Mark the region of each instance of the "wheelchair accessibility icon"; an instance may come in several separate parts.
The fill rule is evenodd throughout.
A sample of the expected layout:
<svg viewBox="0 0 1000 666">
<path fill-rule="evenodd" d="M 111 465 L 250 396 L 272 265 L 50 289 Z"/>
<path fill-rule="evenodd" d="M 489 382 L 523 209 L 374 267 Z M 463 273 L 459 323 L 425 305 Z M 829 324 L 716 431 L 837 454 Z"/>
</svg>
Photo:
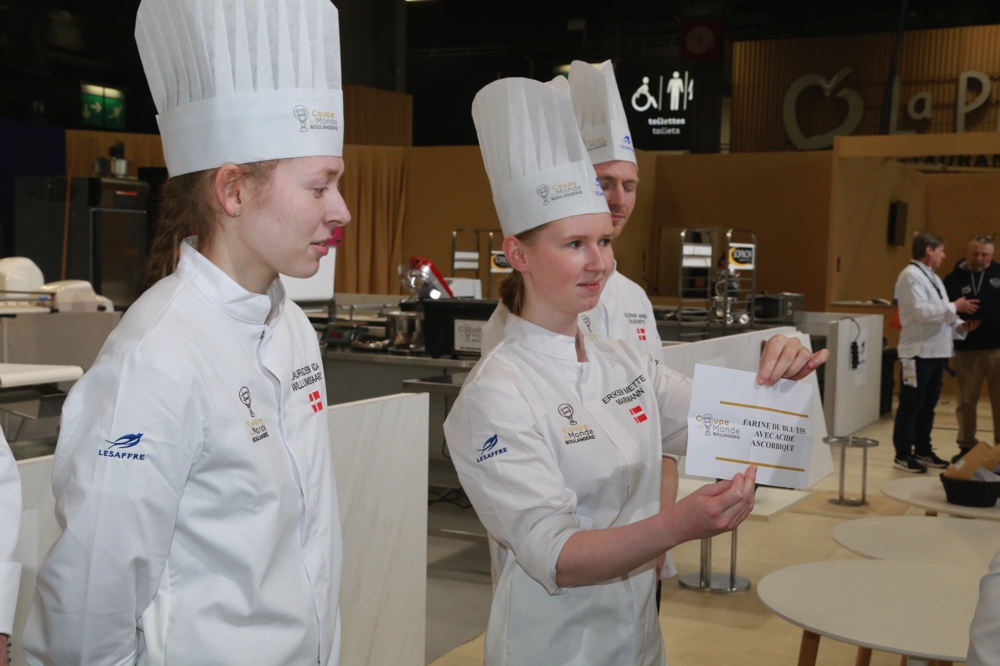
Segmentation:
<svg viewBox="0 0 1000 666">
<path fill-rule="evenodd" d="M 642 84 L 632 96 L 631 101 L 633 108 L 638 112 L 643 112 L 650 108 L 659 109 L 657 102 L 649 91 L 649 77 L 642 77 Z M 645 103 L 641 107 L 638 101 L 643 95 L 645 98 Z"/>
</svg>

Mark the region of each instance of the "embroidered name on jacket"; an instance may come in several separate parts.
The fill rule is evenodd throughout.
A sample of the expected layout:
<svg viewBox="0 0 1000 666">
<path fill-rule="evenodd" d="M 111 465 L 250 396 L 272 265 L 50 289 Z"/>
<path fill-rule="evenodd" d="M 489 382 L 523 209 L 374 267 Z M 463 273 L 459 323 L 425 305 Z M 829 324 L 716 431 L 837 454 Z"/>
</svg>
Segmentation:
<svg viewBox="0 0 1000 666">
<path fill-rule="evenodd" d="M 306 388 L 323 380 L 323 375 L 319 364 L 313 362 L 308 365 L 304 366 L 293 371 L 291 379 L 292 390 L 295 391 Z"/>
<path fill-rule="evenodd" d="M 647 313 L 643 313 L 623 312 L 624 316 L 630 324 L 637 325 L 643 325 L 647 323 Z"/>
<path fill-rule="evenodd" d="M 625 404 L 633 402 L 643 395 L 645 391 L 639 386 L 647 381 L 644 375 L 640 375 L 626 386 L 611 392 L 603 398 L 603 403 L 608 404 L 613 400 L 619 404 Z"/>
<path fill-rule="evenodd" d="M 484 443 L 483 447 L 476 451 L 483 454 L 477 458 L 475 462 L 479 463 L 507 452 L 507 447 L 499 447 L 499 440 L 498 435 L 494 434 Z"/>
</svg>

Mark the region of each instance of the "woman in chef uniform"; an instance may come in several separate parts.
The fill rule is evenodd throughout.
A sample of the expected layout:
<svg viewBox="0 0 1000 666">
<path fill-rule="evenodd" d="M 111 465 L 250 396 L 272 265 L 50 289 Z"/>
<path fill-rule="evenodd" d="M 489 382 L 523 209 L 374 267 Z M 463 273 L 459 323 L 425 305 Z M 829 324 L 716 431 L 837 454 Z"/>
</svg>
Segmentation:
<svg viewBox="0 0 1000 666">
<path fill-rule="evenodd" d="M 654 602 L 655 560 L 673 545 L 735 528 L 752 510 L 755 469 L 702 489 L 674 505 L 660 509 L 660 461 L 663 454 L 684 454 L 691 383 L 629 344 L 609 338 L 588 338 L 578 329 L 577 315 L 594 307 L 613 264 L 610 242 L 613 231 L 607 206 L 575 121 L 569 98 L 546 85 L 524 79 L 504 79 L 488 85 L 476 96 L 472 111 L 505 240 L 504 251 L 516 273 L 503 287 L 502 299 L 510 311 L 501 336 L 472 371 L 444 426 L 450 449 L 463 486 L 489 532 L 496 588 L 486 638 L 485 663 L 489 666 L 597 664 L 657 666 L 666 662 Z M 761 378 L 803 377 L 823 359 L 780 337 L 766 350 Z"/>
<path fill-rule="evenodd" d="M 65 531 L 44 559 L 24 640 L 30 664 L 150 664 L 183 666 L 233 664 L 338 664 L 340 636 L 338 605 L 342 551 L 322 380 L 306 385 L 295 379 L 303 374 L 323 376 L 316 334 L 302 311 L 286 298 L 278 273 L 305 279 L 317 271 L 335 227 L 351 219 L 337 188 L 342 170 L 343 121 L 337 10 L 326 0 L 142 0 L 135 35 L 155 102 L 169 172 L 152 262 L 169 273 L 181 238 L 177 267 L 131 306 L 65 404 L 53 473 L 58 518 Z"/>
</svg>

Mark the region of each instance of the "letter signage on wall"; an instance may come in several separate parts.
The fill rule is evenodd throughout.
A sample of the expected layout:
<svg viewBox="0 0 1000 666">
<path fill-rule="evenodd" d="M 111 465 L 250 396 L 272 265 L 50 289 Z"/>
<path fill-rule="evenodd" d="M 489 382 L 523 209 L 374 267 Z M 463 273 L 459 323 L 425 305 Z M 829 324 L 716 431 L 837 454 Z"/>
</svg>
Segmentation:
<svg viewBox="0 0 1000 666">
<path fill-rule="evenodd" d="M 828 79 L 822 73 L 809 73 L 798 78 L 789 87 L 784 96 L 782 111 L 782 120 L 788 137 L 798 150 L 813 150 L 827 148 L 833 145 L 835 136 L 851 135 L 861 123 L 865 112 L 865 104 L 860 94 L 851 86 L 853 70 L 845 66 Z M 833 96 L 844 101 L 844 117 L 840 125 L 823 134 L 805 137 L 798 116 L 799 109 L 798 100 L 804 91 L 813 86 L 820 88 L 827 99 Z M 957 98 L 955 102 L 955 132 L 962 133 L 966 131 L 966 122 L 968 115 L 991 101 L 992 85 L 989 74 L 972 70 L 961 72 L 957 78 Z M 893 89 L 890 133 L 913 133 L 912 129 L 904 132 L 895 130 L 900 109 L 904 108 L 908 117 L 914 120 L 927 120 L 933 117 L 933 97 L 930 91 L 917 92 L 902 106 L 900 102 L 899 93 L 901 82 L 898 76 Z M 1000 115 L 995 128 L 1000 132 Z"/>
</svg>

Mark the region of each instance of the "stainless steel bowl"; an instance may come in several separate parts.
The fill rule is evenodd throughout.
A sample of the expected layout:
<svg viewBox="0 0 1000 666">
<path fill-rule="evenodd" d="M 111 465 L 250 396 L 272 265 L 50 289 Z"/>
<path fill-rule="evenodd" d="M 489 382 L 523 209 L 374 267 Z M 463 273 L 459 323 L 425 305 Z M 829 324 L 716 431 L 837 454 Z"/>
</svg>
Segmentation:
<svg viewBox="0 0 1000 666">
<path fill-rule="evenodd" d="M 412 351 L 422 350 L 424 346 L 424 338 L 421 313 L 411 311 L 393 311 L 386 313 L 386 337 L 394 348 Z"/>
</svg>

